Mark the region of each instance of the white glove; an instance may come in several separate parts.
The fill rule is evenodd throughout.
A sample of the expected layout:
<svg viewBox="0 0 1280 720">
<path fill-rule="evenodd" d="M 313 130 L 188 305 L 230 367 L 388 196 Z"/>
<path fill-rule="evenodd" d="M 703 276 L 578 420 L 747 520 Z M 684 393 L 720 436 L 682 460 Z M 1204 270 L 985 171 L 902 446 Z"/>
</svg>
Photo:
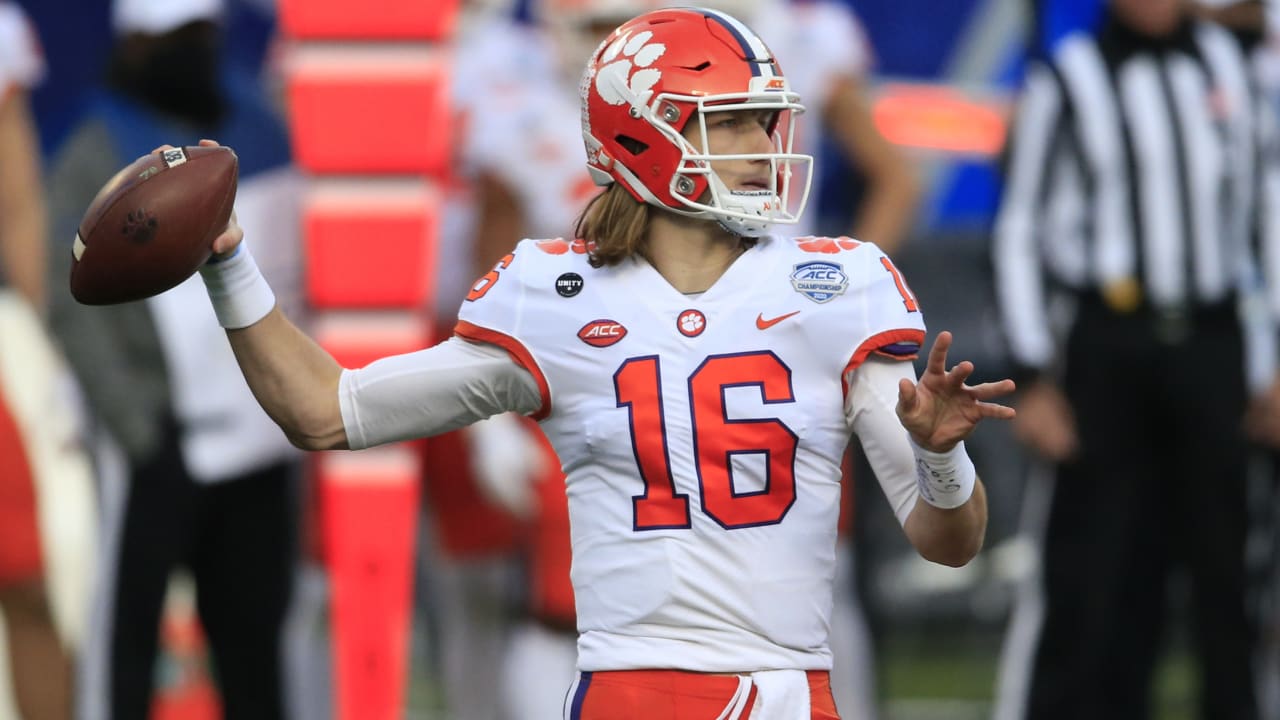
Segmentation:
<svg viewBox="0 0 1280 720">
<path fill-rule="evenodd" d="M 487 498 L 503 507 L 518 517 L 527 518 L 533 514 L 535 507 L 533 483 L 544 471 L 546 460 L 543 449 L 514 413 L 504 413 L 472 424 L 465 431 L 471 468 L 479 486 Z"/>
</svg>

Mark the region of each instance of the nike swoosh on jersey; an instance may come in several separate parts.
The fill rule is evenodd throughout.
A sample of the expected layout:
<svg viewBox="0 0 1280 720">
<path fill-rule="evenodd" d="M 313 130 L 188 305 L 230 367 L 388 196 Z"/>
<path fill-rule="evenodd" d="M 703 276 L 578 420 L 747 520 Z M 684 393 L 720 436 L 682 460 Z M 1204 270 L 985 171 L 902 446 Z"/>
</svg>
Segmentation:
<svg viewBox="0 0 1280 720">
<path fill-rule="evenodd" d="M 762 314 L 758 314 L 756 321 L 756 327 L 760 330 L 765 330 L 799 313 L 801 311 L 795 311 L 769 319 L 765 319 Z"/>
</svg>

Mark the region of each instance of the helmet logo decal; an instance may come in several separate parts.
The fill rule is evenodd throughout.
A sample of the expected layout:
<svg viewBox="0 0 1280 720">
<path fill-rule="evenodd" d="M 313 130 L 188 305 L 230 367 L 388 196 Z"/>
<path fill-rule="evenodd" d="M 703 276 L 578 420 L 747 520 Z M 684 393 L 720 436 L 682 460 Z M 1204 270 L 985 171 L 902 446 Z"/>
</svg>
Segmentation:
<svg viewBox="0 0 1280 720">
<path fill-rule="evenodd" d="M 634 106 L 644 104 L 652 88 L 661 78 L 661 70 L 649 67 L 667 51 L 663 43 L 649 43 L 653 33 L 647 30 L 633 35 L 625 34 L 617 38 L 604 52 L 600 61 L 601 66 L 594 78 L 596 89 L 602 99 L 611 105 L 621 105 L 629 103 Z"/>
</svg>

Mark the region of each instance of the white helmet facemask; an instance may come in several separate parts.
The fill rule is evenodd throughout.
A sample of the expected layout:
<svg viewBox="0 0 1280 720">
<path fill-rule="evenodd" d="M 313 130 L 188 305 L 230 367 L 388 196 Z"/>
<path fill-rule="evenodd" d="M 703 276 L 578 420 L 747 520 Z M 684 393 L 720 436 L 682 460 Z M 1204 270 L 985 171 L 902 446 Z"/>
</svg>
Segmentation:
<svg viewBox="0 0 1280 720">
<path fill-rule="evenodd" d="M 794 140 L 794 122 L 777 121 L 771 133 L 774 146 L 772 152 L 744 154 L 711 154 L 700 149 L 679 133 L 667 122 L 668 118 L 654 109 L 672 107 L 666 100 L 696 103 L 698 109 L 695 118 L 701 148 L 708 148 L 707 117 L 715 113 L 745 110 L 776 110 L 781 117 L 785 112 L 796 116 L 804 111 L 797 94 L 783 90 L 739 95 L 724 95 L 700 97 L 658 96 L 646 109 L 654 114 L 649 120 L 682 149 L 682 160 L 671 182 L 671 195 L 688 208 L 687 215 L 715 219 L 728 231 L 737 235 L 752 237 L 766 234 L 773 225 L 797 224 L 807 203 L 812 178 L 813 156 L 791 152 Z M 746 190 L 729 188 L 712 167 L 712 163 L 731 160 L 769 161 L 769 187 Z M 707 179 L 707 191 L 702 198 L 690 198 L 699 175 Z"/>
</svg>

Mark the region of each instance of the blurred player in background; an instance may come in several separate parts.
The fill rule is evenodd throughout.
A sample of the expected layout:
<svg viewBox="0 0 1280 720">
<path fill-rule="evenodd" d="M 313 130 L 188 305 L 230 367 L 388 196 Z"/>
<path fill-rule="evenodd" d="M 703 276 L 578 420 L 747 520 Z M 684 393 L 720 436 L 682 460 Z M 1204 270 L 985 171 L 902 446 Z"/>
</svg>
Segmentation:
<svg viewBox="0 0 1280 720">
<path fill-rule="evenodd" d="M 586 59 L 601 39 L 621 23 L 657 3 L 644 0 L 534 0 L 531 23 L 514 21 L 511 12 L 494 12 L 461 36 L 455 55 L 457 102 L 467 110 L 461 164 L 470 179 L 475 214 L 472 226 L 459 239 L 468 245 L 476 278 L 485 273 L 524 237 L 557 237 L 570 233 L 576 216 L 599 191 L 584 163 L 578 87 Z M 502 694 L 494 697 L 485 681 L 478 690 L 503 703 L 504 718 L 558 717 L 568 688 L 576 674 L 576 620 L 571 582 L 568 513 L 560 464 L 539 430 L 506 413 L 467 427 L 472 469 L 488 496 L 528 523 L 528 536 L 521 555 L 527 580 L 519 620 L 507 629 L 501 649 Z M 454 310 L 470 288 L 463 287 L 449 307 Z M 514 161 L 532 151 L 535 162 Z"/>
<path fill-rule="evenodd" d="M 283 638 L 297 558 L 299 456 L 249 394 L 198 281 L 192 280 L 147 301 L 102 307 L 79 306 L 66 291 L 53 294 L 52 323 L 78 375 L 99 428 L 103 525 L 99 548 L 102 572 L 96 588 L 91 635 L 80 664 L 79 717 L 142 720 L 152 709 L 158 632 L 171 572 L 187 568 L 195 580 L 197 609 L 209 646 L 226 718 L 287 718 Z M 224 6 L 217 0 L 117 0 L 111 9 L 115 36 L 107 87 L 59 149 L 51 171 L 52 277 L 65 284 L 79 220 L 100 187 L 120 168 L 168 140 L 190 145 L 209 133 L 233 139 L 240 158 L 236 209 L 241 221 L 262 233 L 264 266 L 279 288 L 282 303 L 297 308 L 300 291 L 298 185 L 280 119 L 267 107 L 258 80 L 229 73 L 219 57 Z"/>
<path fill-rule="evenodd" d="M 17 713 L 27 720 L 66 720 L 71 715 L 71 666 L 57 629 L 46 582 L 46 550 L 42 545 L 36 474 L 42 469 L 35 444 L 61 417 L 58 406 L 43 395 L 40 407 L 24 407 L 21 398 L 32 396 L 32 384 L 47 380 L 52 368 L 30 365 L 45 354 L 35 352 L 48 344 L 37 316 L 44 312 L 46 301 L 46 222 L 39 143 L 28 101 L 28 90 L 42 77 L 43 61 L 34 32 L 16 4 L 0 1 L 0 610 L 3 614 Z"/>
<path fill-rule="evenodd" d="M 864 179 L 865 191 L 859 204 L 848 213 L 852 225 L 846 228 L 815 228 L 817 213 L 791 231 L 796 235 L 842 232 L 876 244 L 892 257 L 906 240 L 913 222 L 921 189 L 911 160 L 876 129 L 871 109 L 872 95 L 869 83 L 874 64 L 874 49 L 848 3 L 837 0 L 718 0 L 710 5 L 745 16 L 780 57 L 788 58 L 788 81 L 805 100 L 811 117 L 797 140 L 806 152 L 817 152 L 824 138 L 830 138 L 844 160 Z"/>
<path fill-rule="evenodd" d="M 520 561 L 529 530 L 530 496 L 527 472 L 539 460 L 529 456 L 537 440 L 516 421 L 504 417 L 423 440 L 423 546 L 419 555 L 420 595 L 442 687 L 446 715 L 469 720 L 518 720 L 522 716 L 506 714 L 492 680 L 494 672 L 503 665 L 524 591 Z M 498 114 L 520 111 L 507 98 L 527 99 L 523 84 L 539 87 L 546 74 L 524 28 L 510 22 L 511 4 L 502 0 L 469 0 L 462 5 L 451 65 L 451 103 L 457 136 L 451 174 L 445 180 L 433 307 L 438 341 L 451 337 L 458 309 L 474 278 L 483 274 L 519 239 L 500 201 L 487 191 L 494 185 L 473 159 L 473 144 L 468 141 Z M 510 148 L 503 134 L 487 137 L 501 148 Z M 495 242 L 502 234 L 495 224 L 508 229 L 510 236 Z M 516 480 L 496 483 L 491 479 L 510 475 Z M 493 494 L 498 486 L 516 495 Z M 509 74 L 515 66 L 522 74 L 516 79 Z"/>
<path fill-rule="evenodd" d="M 4 232 L 0 237 L 0 265 L 4 270 L 5 284 L 25 297 L 32 307 L 43 313 L 46 306 L 46 254 L 43 242 L 45 231 L 44 203 L 38 139 L 29 103 L 29 90 L 43 77 L 44 65 L 38 41 L 33 29 L 17 5 L 4 0 L 0 5 L 0 68 L 0 99 L 4 99 L 3 132 L 4 152 L 0 178 L 0 199 Z"/>
</svg>

